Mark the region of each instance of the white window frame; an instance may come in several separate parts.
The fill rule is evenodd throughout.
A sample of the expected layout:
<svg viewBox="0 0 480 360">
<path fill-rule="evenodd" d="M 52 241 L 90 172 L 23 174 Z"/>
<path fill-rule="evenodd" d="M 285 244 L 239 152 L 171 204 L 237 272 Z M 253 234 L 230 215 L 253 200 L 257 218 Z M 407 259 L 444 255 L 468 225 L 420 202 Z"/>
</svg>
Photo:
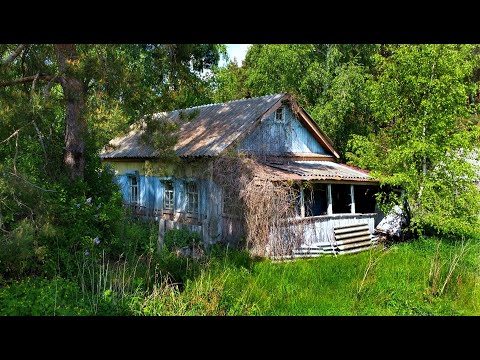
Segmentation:
<svg viewBox="0 0 480 360">
<path fill-rule="evenodd" d="M 128 176 L 129 184 L 129 200 L 130 204 L 137 205 L 139 204 L 139 200 L 140 196 L 139 191 L 139 178 L 135 175 L 130 175 Z M 133 184 L 133 180 L 135 180 L 135 184 Z"/>
<path fill-rule="evenodd" d="M 175 205 L 175 188 L 173 180 L 163 180 L 164 189 L 163 200 L 163 207 L 162 205 L 163 210 L 172 211 L 174 211 Z M 167 193 L 171 195 L 171 197 L 169 196 L 168 202 L 170 206 L 170 202 L 171 203 L 171 207 L 167 207 Z M 172 187 L 171 190 L 167 190 L 167 184 L 171 184 Z"/>
<path fill-rule="evenodd" d="M 282 106 L 278 108 L 274 111 L 274 121 L 279 123 L 283 123 L 285 120 L 285 106 Z M 281 119 L 279 119 L 277 118 L 278 110 L 281 110 Z"/>
<path fill-rule="evenodd" d="M 186 182 L 186 199 L 187 203 L 186 206 L 186 210 L 187 214 L 189 214 L 193 216 L 198 216 L 199 210 L 199 190 L 198 183 L 195 181 L 190 181 Z M 191 186 L 195 186 L 195 191 L 191 191 L 190 185 Z"/>
</svg>

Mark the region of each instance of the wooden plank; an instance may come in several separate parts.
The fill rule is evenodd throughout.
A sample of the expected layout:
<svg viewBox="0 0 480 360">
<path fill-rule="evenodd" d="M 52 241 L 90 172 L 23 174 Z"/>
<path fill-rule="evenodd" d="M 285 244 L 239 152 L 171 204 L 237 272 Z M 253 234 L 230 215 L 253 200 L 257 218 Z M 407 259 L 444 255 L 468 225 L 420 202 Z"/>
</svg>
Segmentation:
<svg viewBox="0 0 480 360">
<path fill-rule="evenodd" d="M 369 239 L 368 241 L 352 243 L 351 244 L 341 245 L 338 246 L 338 249 L 342 250 L 346 250 L 360 247 L 367 246 L 371 245 L 371 241 Z"/>
<path fill-rule="evenodd" d="M 348 227 L 350 228 L 334 229 L 334 231 L 335 235 L 351 233 L 352 232 L 364 230 L 368 230 L 369 232 L 369 226 L 367 225 L 360 225 L 362 226 L 357 225 L 353 225 L 353 226 Z"/>
<path fill-rule="evenodd" d="M 344 225 L 338 226 L 334 226 L 334 230 L 340 229 L 344 229 L 357 226 L 368 226 L 368 223 L 358 223 L 354 224 Z"/>
<path fill-rule="evenodd" d="M 305 216 L 305 206 L 304 195 L 304 191 L 303 186 L 301 186 L 300 191 L 300 203 L 301 217 L 304 218 Z"/>
<path fill-rule="evenodd" d="M 307 254 L 311 253 L 312 254 L 317 253 L 321 253 L 325 252 L 321 249 L 317 249 L 319 250 L 293 250 L 293 253 L 296 254 Z"/>
<path fill-rule="evenodd" d="M 349 232 L 350 233 L 345 233 L 337 235 L 336 233 L 335 237 L 338 241 L 339 240 L 366 235 L 370 235 L 370 233 L 368 229 L 365 229 L 365 230 Z"/>
<path fill-rule="evenodd" d="M 310 245 L 300 245 L 302 246 L 319 247 L 326 246 L 330 246 L 330 243 L 328 242 L 319 242 L 315 243 L 311 243 Z"/>
<path fill-rule="evenodd" d="M 370 249 L 375 246 L 367 246 L 365 247 L 357 248 L 349 250 L 342 251 L 337 254 L 341 254 L 339 255 L 347 254 L 351 254 L 370 250 Z"/>
<path fill-rule="evenodd" d="M 354 190 L 354 186 L 352 183 L 350 186 L 351 205 L 351 213 L 354 214 L 356 212 L 355 207 L 355 201 Z"/>
<path fill-rule="evenodd" d="M 319 254 L 306 254 L 304 255 L 293 255 L 294 258 L 312 257 L 317 257 L 321 255 Z"/>
<path fill-rule="evenodd" d="M 302 244 L 300 247 L 300 248 L 309 249 L 313 248 L 314 249 L 319 249 L 323 246 L 319 245 L 308 245 Z M 330 244 L 328 243 L 324 244 L 325 246 Z"/>
<path fill-rule="evenodd" d="M 333 212 L 332 197 L 331 184 L 327 184 L 327 214 L 332 216 Z"/>
<path fill-rule="evenodd" d="M 368 240 L 372 242 L 371 237 L 370 235 L 366 236 L 356 237 L 354 238 L 348 239 L 336 241 L 336 245 L 342 245 L 359 242 Z"/>
</svg>

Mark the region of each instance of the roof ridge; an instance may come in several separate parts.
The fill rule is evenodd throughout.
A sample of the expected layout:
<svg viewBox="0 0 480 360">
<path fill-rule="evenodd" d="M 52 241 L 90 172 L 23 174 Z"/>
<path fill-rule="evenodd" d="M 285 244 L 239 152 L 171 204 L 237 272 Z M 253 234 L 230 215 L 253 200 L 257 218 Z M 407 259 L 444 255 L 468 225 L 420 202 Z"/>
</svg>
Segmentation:
<svg viewBox="0 0 480 360">
<path fill-rule="evenodd" d="M 264 98 L 269 97 L 273 97 L 277 95 L 281 95 L 283 96 L 287 94 L 286 92 L 280 92 L 282 93 L 277 93 L 269 94 L 261 96 L 248 98 L 232 100 L 224 102 L 213 103 L 201 105 L 194 106 L 186 108 L 176 109 L 169 111 L 163 111 L 157 112 L 154 114 L 165 113 L 171 113 L 176 111 L 189 110 L 197 108 L 207 107 L 215 105 L 224 105 L 236 102 L 238 102 L 256 99 Z"/>
</svg>

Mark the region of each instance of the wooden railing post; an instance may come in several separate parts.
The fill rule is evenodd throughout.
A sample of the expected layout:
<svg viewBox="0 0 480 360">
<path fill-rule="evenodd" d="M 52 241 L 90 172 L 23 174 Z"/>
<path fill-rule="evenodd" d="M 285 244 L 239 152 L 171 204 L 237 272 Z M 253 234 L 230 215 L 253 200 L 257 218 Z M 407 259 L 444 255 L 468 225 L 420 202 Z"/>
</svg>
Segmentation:
<svg viewBox="0 0 480 360">
<path fill-rule="evenodd" d="M 333 213 L 333 206 L 332 195 L 331 184 L 327 184 L 327 215 L 332 215 Z"/>
<path fill-rule="evenodd" d="M 354 186 L 352 183 L 350 186 L 351 208 L 351 213 L 354 214 L 356 212 L 355 205 L 354 187 Z"/>
</svg>

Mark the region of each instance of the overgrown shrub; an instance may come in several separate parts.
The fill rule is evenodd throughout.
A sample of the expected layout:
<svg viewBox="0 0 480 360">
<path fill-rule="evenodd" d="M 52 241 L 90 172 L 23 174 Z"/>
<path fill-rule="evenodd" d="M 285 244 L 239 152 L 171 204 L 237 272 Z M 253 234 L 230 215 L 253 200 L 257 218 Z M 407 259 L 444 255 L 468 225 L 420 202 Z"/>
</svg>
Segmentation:
<svg viewBox="0 0 480 360">
<path fill-rule="evenodd" d="M 27 219 L 23 219 L 12 232 L 4 236 L 0 237 L 0 273 L 6 278 L 17 278 L 23 275 L 31 273 L 39 272 L 44 261 L 47 251 L 46 246 L 40 246 L 35 236 L 35 232 L 34 225 Z"/>
<path fill-rule="evenodd" d="M 164 246 L 166 250 L 171 251 L 175 248 L 180 248 L 188 246 L 197 245 L 201 244 L 201 235 L 196 232 L 192 232 L 184 228 L 179 229 L 170 229 L 165 232 L 164 241 Z"/>
<path fill-rule="evenodd" d="M 92 310 L 83 295 L 81 290 L 77 284 L 73 281 L 60 278 L 51 279 L 39 278 L 26 278 L 20 281 L 15 281 L 4 287 L 0 288 L 0 315 L 28 316 L 42 316 L 65 315 L 92 315 Z"/>
</svg>

